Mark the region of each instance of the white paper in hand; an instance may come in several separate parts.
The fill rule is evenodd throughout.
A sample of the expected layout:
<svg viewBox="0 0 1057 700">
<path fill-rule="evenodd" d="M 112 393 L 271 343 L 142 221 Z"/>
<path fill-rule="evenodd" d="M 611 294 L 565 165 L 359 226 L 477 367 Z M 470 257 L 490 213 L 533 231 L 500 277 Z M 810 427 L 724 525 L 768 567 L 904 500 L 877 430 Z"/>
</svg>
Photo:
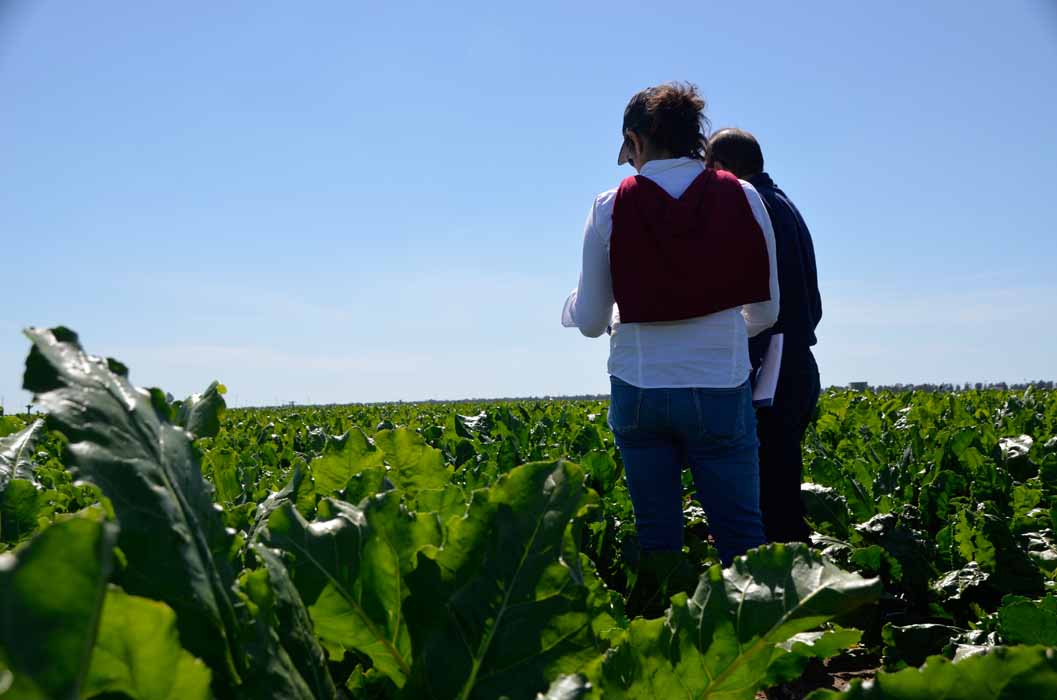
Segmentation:
<svg viewBox="0 0 1057 700">
<path fill-rule="evenodd" d="M 781 364 L 784 334 L 775 334 L 771 338 L 760 367 L 757 372 L 756 379 L 753 389 L 753 405 L 757 407 L 772 406 L 775 396 Z"/>
</svg>

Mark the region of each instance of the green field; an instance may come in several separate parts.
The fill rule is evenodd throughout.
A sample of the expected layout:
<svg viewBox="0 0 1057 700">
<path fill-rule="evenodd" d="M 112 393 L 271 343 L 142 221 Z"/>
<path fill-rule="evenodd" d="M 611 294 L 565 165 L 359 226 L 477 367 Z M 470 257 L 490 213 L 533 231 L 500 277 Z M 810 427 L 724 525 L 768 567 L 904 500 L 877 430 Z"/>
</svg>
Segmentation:
<svg viewBox="0 0 1057 700">
<path fill-rule="evenodd" d="M 753 551 L 723 570 L 687 481 L 685 553 L 680 557 L 641 557 L 604 400 L 372 405 L 225 410 L 220 384 L 179 402 L 129 383 L 124 365 L 85 356 L 72 332 L 33 331 L 25 378 L 47 420 L 0 419 L 0 698 L 262 699 L 403 698 L 463 699 L 682 698 L 750 699 L 778 684 L 794 694 L 805 667 L 824 668 L 822 686 L 854 675 L 874 679 L 816 691 L 812 698 L 1057 698 L 1057 392 L 1050 390 L 825 394 L 804 446 L 807 482 L 802 490 L 815 534 L 813 546 L 775 544 Z"/>
</svg>

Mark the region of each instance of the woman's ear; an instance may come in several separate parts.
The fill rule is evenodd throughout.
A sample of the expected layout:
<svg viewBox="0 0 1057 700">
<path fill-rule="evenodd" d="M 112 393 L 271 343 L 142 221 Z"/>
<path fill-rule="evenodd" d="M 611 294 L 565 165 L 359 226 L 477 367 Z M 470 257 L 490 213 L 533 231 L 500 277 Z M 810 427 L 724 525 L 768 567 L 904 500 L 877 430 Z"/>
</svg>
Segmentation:
<svg viewBox="0 0 1057 700">
<path fill-rule="evenodd" d="M 645 143 L 641 136 L 633 131 L 628 131 L 628 138 L 630 145 L 629 154 L 632 165 L 637 168 L 643 163 L 645 152 Z"/>
</svg>

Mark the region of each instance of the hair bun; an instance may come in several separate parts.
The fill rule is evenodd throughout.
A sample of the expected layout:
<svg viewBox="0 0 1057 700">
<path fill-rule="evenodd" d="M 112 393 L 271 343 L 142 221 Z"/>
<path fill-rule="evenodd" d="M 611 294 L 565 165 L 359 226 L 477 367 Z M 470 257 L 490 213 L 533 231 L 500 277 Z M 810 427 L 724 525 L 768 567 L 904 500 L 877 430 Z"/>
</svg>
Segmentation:
<svg viewBox="0 0 1057 700">
<path fill-rule="evenodd" d="M 696 85 L 688 82 L 669 82 L 642 90 L 633 97 L 626 108 L 624 118 L 624 129 L 641 133 L 657 148 L 670 153 L 674 157 L 689 157 L 704 160 L 705 129 L 710 125 L 704 114 L 706 103 L 700 96 Z"/>
</svg>

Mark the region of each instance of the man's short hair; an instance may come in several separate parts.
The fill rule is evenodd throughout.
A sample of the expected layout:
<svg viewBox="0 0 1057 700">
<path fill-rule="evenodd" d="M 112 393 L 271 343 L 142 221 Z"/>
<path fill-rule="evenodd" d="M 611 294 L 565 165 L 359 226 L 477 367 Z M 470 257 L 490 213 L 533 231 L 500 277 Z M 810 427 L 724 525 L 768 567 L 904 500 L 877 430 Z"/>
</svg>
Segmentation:
<svg viewBox="0 0 1057 700">
<path fill-rule="evenodd" d="M 709 140 L 709 164 L 720 161 L 736 176 L 742 180 L 760 173 L 764 171 L 764 161 L 760 145 L 751 133 L 737 128 L 724 128 L 714 133 Z"/>
</svg>

